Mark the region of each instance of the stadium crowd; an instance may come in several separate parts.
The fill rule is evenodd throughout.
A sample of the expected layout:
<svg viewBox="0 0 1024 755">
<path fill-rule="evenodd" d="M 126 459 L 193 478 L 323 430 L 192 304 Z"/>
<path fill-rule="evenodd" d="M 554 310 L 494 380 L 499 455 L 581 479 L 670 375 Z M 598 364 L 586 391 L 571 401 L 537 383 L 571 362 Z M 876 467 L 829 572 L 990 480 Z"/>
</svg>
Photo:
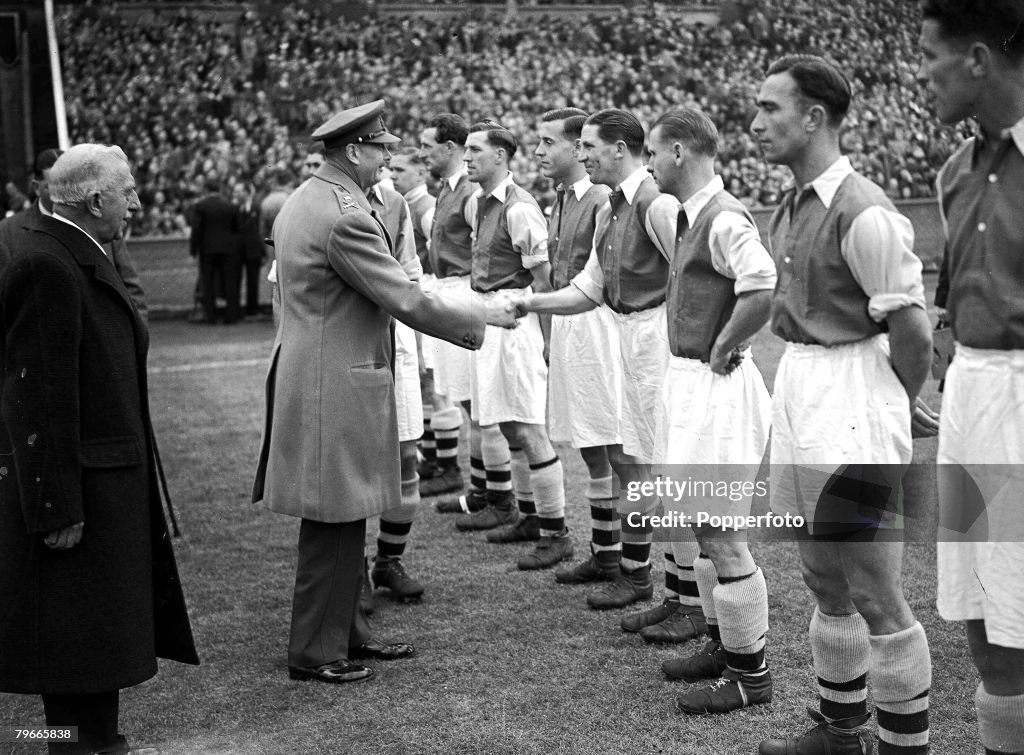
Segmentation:
<svg viewBox="0 0 1024 755">
<path fill-rule="evenodd" d="M 249 181 L 262 188 L 267 170 L 285 167 L 298 174 L 306 150 L 305 138 L 314 126 L 350 104 L 382 96 L 389 101 L 393 130 L 408 137 L 417 134 L 428 114 L 444 110 L 464 113 L 469 120 L 493 116 L 519 135 L 526 146 L 512 169 L 543 200 L 549 189 L 529 160 L 538 113 L 570 104 L 591 111 L 614 105 L 632 110 L 647 124 L 673 105 L 701 107 L 719 125 L 724 141 L 721 169 L 727 188 L 752 207 L 775 204 L 785 170 L 765 164 L 748 133 L 756 87 L 768 62 L 784 50 L 818 50 L 845 64 L 855 77 L 857 107 L 843 142 L 855 165 L 895 198 L 931 197 L 936 170 L 963 136 L 933 124 L 916 80 L 916 6 L 896 0 L 858 0 L 838 6 L 803 0 L 746 1 L 733 22 L 712 27 L 684 25 L 679 7 L 634 4 L 611 16 L 583 15 L 570 24 L 562 17 L 519 14 L 500 19 L 468 13 L 453 32 L 451 19 L 368 15 L 361 23 L 342 23 L 321 9 L 287 5 L 274 18 L 247 11 L 227 22 L 199 10 L 180 8 L 125 14 L 104 6 L 66 6 L 59 27 L 71 140 L 122 144 L 135 167 L 144 211 L 133 221 L 135 234 L 178 234 L 188 230 L 188 209 L 202 193 L 203 180 L 213 175 L 231 185 Z"/>
</svg>

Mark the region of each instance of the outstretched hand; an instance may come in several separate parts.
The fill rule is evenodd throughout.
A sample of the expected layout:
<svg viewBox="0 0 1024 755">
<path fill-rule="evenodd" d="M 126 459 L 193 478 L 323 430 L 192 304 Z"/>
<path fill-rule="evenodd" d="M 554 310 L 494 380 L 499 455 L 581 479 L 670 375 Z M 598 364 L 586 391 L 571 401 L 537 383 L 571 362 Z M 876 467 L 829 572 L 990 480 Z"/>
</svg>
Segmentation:
<svg viewBox="0 0 1024 755">
<path fill-rule="evenodd" d="M 518 326 L 515 303 L 506 296 L 495 296 L 488 297 L 485 303 L 486 309 L 486 320 L 487 324 L 506 328 L 514 328 Z"/>
</svg>

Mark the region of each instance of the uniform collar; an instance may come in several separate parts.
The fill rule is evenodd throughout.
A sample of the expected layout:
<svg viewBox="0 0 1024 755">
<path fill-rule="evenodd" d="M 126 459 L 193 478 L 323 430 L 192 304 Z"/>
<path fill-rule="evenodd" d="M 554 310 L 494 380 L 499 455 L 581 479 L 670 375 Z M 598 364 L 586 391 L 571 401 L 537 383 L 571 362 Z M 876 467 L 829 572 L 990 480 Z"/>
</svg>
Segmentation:
<svg viewBox="0 0 1024 755">
<path fill-rule="evenodd" d="M 1002 130 L 999 137 L 1003 140 L 1011 139 L 1020 153 L 1024 156 L 1024 117 L 1010 127 Z M 980 127 L 976 127 L 975 132 L 975 142 L 973 154 L 975 161 L 980 150 L 985 143 L 986 139 Z"/>
<path fill-rule="evenodd" d="M 452 175 L 447 178 L 447 182 L 451 191 L 455 190 L 461 178 L 467 174 L 467 169 L 464 163 L 461 163 L 459 168 Z"/>
<path fill-rule="evenodd" d="M 493 197 L 504 203 L 510 186 L 514 183 L 513 174 L 509 171 L 504 179 L 498 183 L 488 196 Z M 479 197 L 484 197 L 483 189 L 479 188 L 475 194 Z"/>
<path fill-rule="evenodd" d="M 627 203 L 631 205 L 642 183 L 649 175 L 645 166 L 641 166 L 620 183 L 618 190 L 625 199 Z"/>
<path fill-rule="evenodd" d="M 682 209 L 686 214 L 688 225 L 692 228 L 699 214 L 712 198 L 724 189 L 724 182 L 720 175 L 715 175 L 712 180 L 694 194 L 682 204 Z"/>
<path fill-rule="evenodd" d="M 801 190 L 813 189 L 826 208 L 829 208 L 841 184 L 854 171 L 848 157 L 842 156 L 808 184 L 802 187 Z M 796 186 L 795 180 L 791 180 L 782 188 L 787 192 L 795 190 Z"/>
<path fill-rule="evenodd" d="M 582 178 L 570 186 L 577 200 L 580 201 L 593 185 L 589 175 L 585 174 Z M 563 183 L 560 188 L 565 188 Z"/>
</svg>

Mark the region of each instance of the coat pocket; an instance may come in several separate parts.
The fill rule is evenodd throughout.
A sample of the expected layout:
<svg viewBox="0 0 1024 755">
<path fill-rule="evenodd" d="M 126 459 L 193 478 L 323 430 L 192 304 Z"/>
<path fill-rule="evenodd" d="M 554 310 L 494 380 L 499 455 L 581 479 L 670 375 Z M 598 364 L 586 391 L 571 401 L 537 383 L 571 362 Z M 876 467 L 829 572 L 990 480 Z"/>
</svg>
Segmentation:
<svg viewBox="0 0 1024 755">
<path fill-rule="evenodd" d="M 81 441 L 80 447 L 81 463 L 83 467 L 94 468 L 113 468 L 133 466 L 142 463 L 143 457 L 142 450 L 138 441 L 133 435 Z"/>
<path fill-rule="evenodd" d="M 377 363 L 361 365 L 354 365 L 349 368 L 349 372 L 353 385 L 358 386 L 381 386 L 389 384 L 393 379 L 392 370 L 385 365 Z"/>
</svg>

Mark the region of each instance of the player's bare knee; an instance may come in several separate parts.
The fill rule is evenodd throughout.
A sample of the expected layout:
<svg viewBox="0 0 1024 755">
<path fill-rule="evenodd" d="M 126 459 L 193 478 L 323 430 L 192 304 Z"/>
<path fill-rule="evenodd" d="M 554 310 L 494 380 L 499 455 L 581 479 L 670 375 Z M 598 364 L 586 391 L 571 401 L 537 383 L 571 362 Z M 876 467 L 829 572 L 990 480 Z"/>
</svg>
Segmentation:
<svg viewBox="0 0 1024 755">
<path fill-rule="evenodd" d="M 709 533 L 697 533 L 698 542 L 702 553 L 711 559 L 715 566 L 719 576 L 733 577 L 749 574 L 757 568 L 746 542 L 742 539 L 714 536 Z"/>
<path fill-rule="evenodd" d="M 602 446 L 580 448 L 580 454 L 588 470 L 589 477 L 593 479 L 600 479 L 612 475 L 612 467 L 608 457 L 607 447 Z"/>
<path fill-rule="evenodd" d="M 837 615 L 852 612 L 853 606 L 850 596 L 847 582 L 841 573 L 817 568 L 804 561 L 801 565 L 801 571 L 805 584 L 818 600 L 819 607 L 826 613 Z"/>
</svg>

